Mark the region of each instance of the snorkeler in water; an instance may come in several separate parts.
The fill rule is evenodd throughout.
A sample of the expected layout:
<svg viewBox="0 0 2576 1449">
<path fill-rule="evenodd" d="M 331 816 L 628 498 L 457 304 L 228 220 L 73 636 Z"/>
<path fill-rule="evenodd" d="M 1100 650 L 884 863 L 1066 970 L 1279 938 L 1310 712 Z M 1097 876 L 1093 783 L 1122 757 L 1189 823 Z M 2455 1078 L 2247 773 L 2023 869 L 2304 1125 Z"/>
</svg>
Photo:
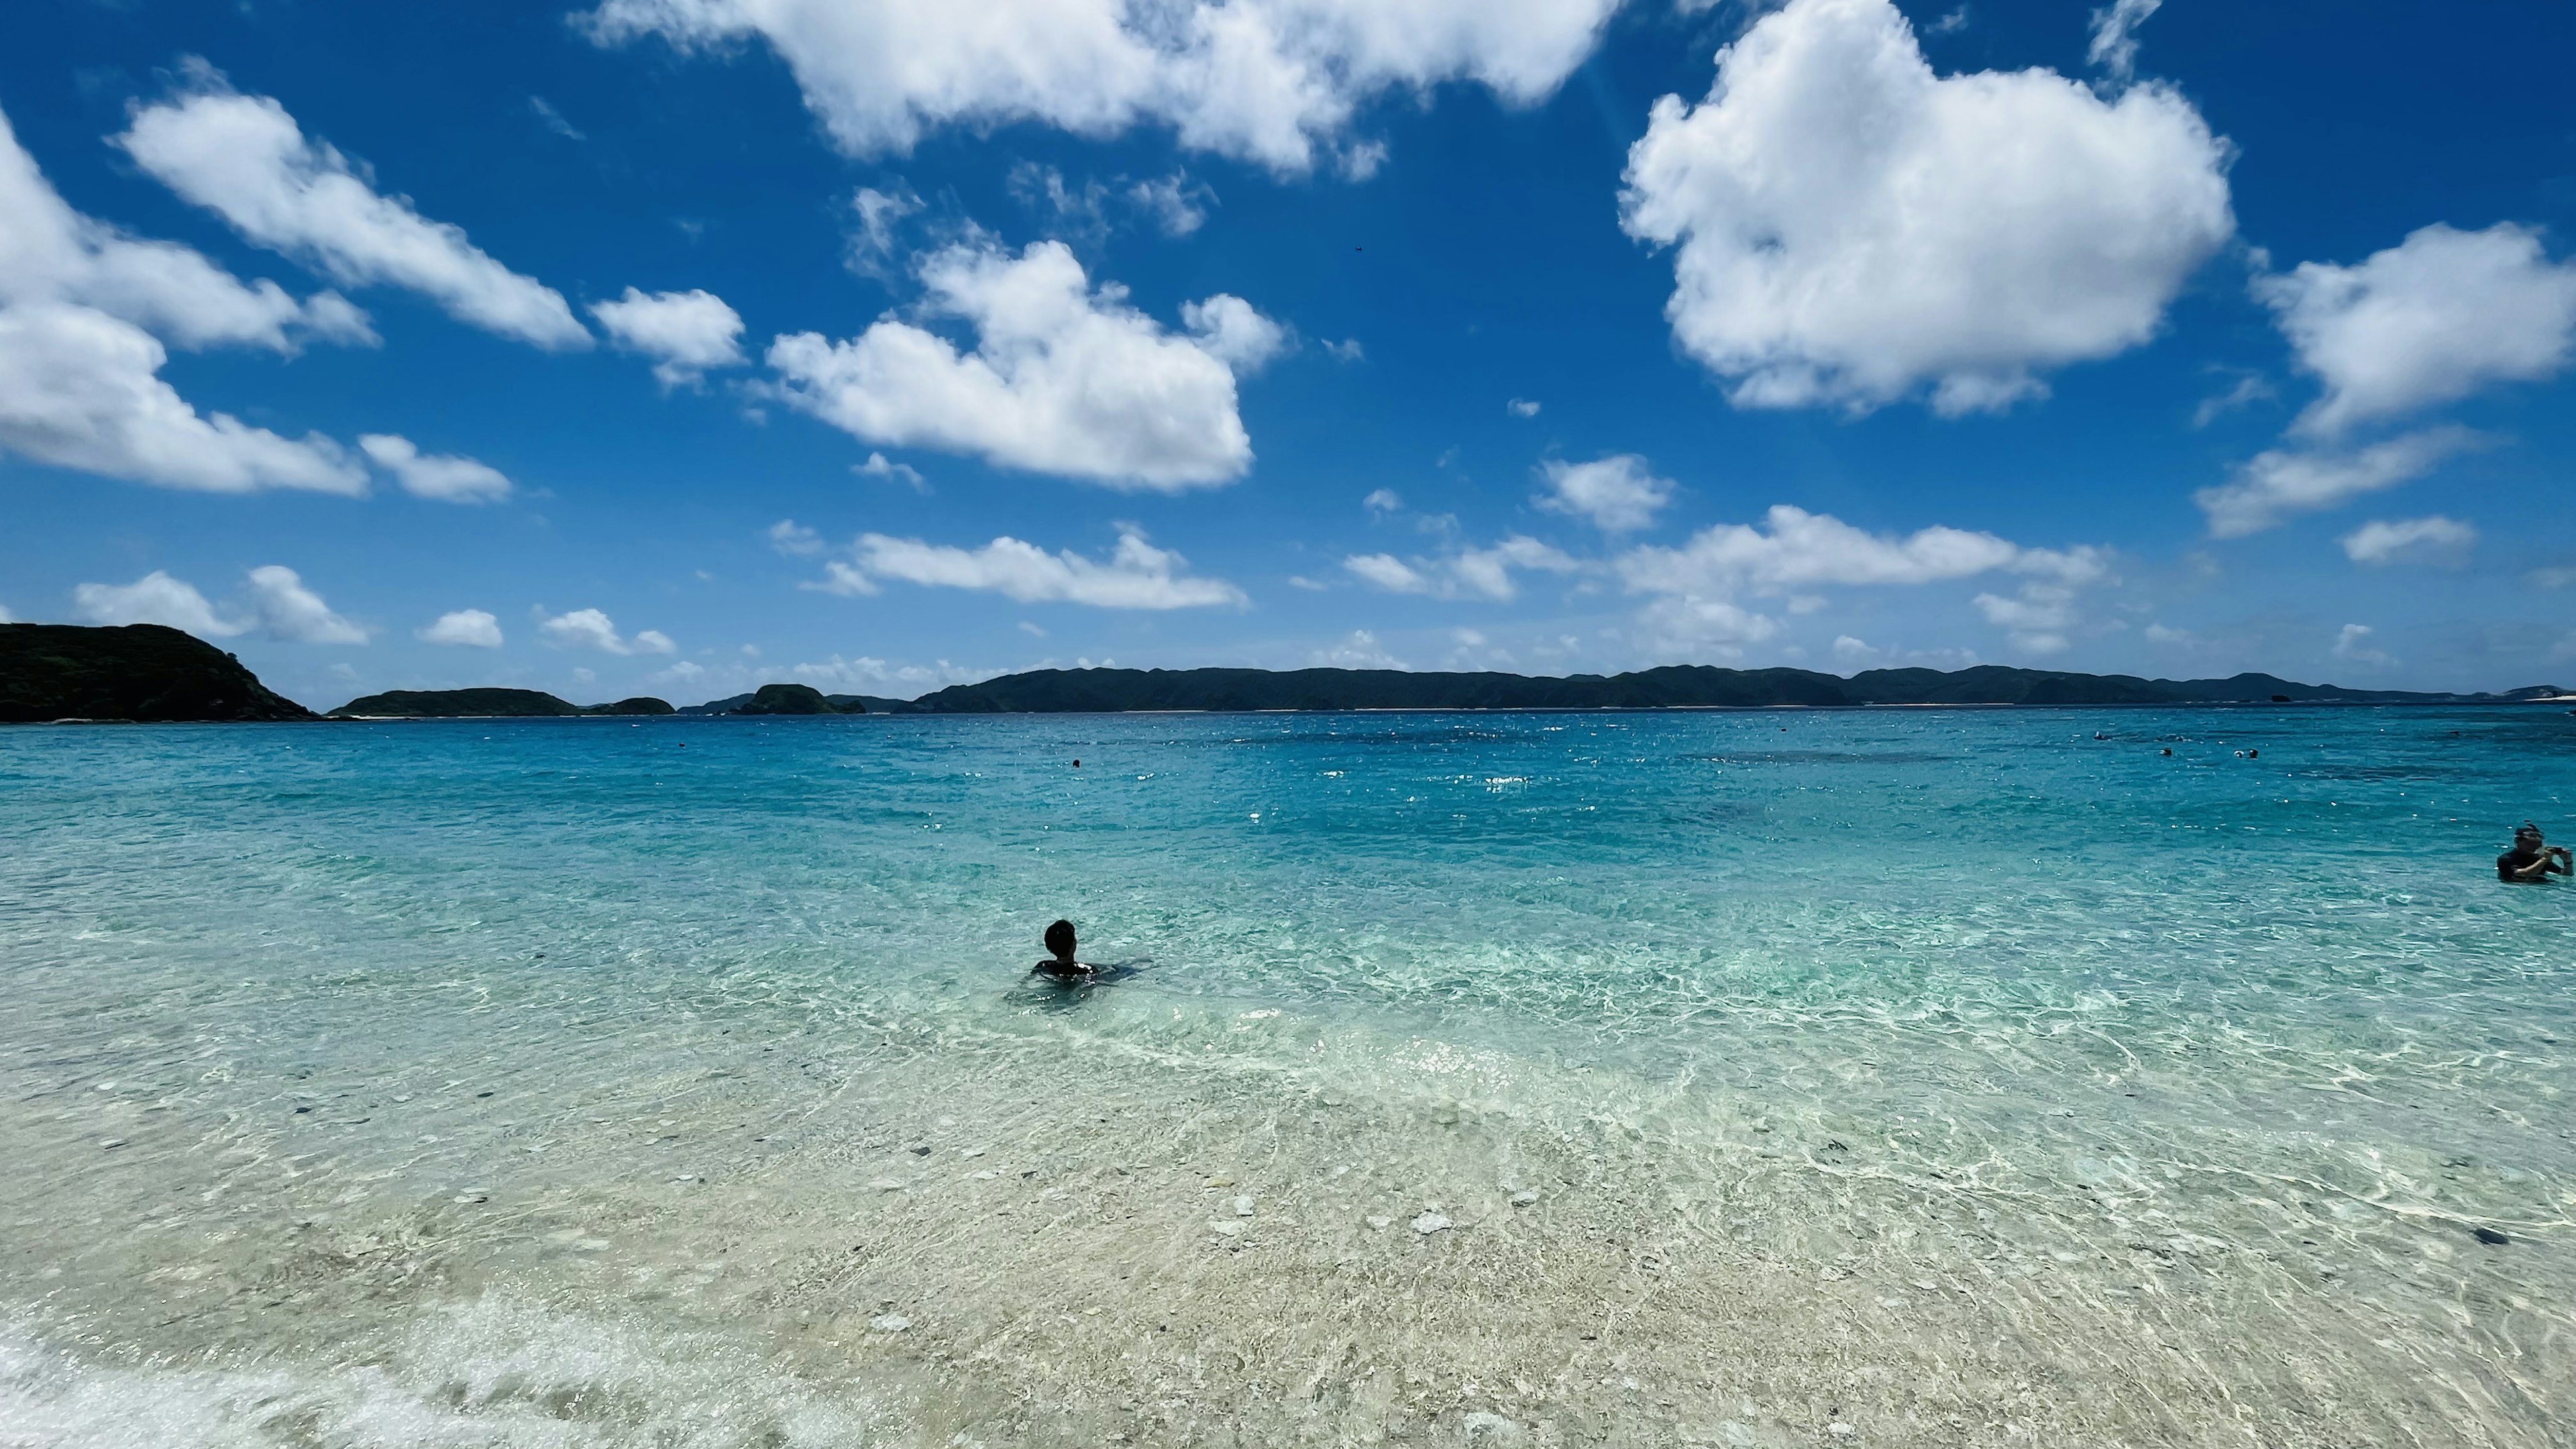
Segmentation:
<svg viewBox="0 0 2576 1449">
<path fill-rule="evenodd" d="M 2571 854 L 2565 847 L 2546 846 L 2543 832 L 2535 823 L 2525 822 L 2515 833 L 2512 847 L 2497 858 L 2496 864 L 2499 881 L 2515 883 L 2543 883 L 2549 876 L 2576 873 L 2576 867 L 2571 867 Z"/>
<path fill-rule="evenodd" d="M 1058 919 L 1046 929 L 1043 939 L 1044 946 L 1052 954 L 1032 967 L 1032 974 L 1043 974 L 1062 981 L 1090 981 L 1098 975 L 1098 969 L 1075 958 L 1078 943 L 1075 928 L 1069 920 Z"/>
</svg>

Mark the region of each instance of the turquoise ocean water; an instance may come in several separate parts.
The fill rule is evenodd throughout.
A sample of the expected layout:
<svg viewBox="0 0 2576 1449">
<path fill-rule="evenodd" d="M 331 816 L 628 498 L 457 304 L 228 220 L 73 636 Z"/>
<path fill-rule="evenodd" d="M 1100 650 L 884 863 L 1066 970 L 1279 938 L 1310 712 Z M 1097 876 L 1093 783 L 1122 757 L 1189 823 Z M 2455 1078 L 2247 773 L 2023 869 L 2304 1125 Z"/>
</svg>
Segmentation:
<svg viewBox="0 0 2576 1449">
<path fill-rule="evenodd" d="M 459 722 L 0 731 L 0 1068 L 13 1240 L 0 1273 L 0 1443 L 487 1443 L 1218 1442 L 1214 1424 L 1272 1424 L 1244 1442 L 1554 1434 L 1658 1424 L 1635 1442 L 1909 1441 L 2294 1442 L 2301 1423 L 2355 1442 L 2565 1442 L 2576 1180 L 2576 889 L 2500 887 L 2490 861 L 2526 816 L 2576 844 L 2576 719 L 2554 709 L 2409 708 Z M 1168 1393 L 1145 1357 L 1108 1398 L 1004 1407 L 995 1387 L 1063 1371 L 1016 1326 L 1055 1275 L 1022 1262 L 1025 1215 L 1088 1201 L 1101 1282 L 1065 1314 L 1154 1335 L 1235 1295 L 1314 1350 L 1362 1273 L 1427 1272 L 1443 1252 L 1554 1266 L 1420 1280 L 1463 1314 L 1521 1303 L 1534 1341 L 1426 1339 L 1421 1315 L 1354 1330 L 1303 1402 L 1245 1354 Z M 1057 915 L 1130 978 L 1072 994 L 1023 979 Z M 1956 1362 L 2014 1338 L 2061 1401 L 2005 1408 Z M 1893 1328 L 1875 1358 L 1828 1332 L 1792 1351 L 1799 1292 Z M 1647 1274 L 1632 1348 L 1572 1321 Z"/>
</svg>

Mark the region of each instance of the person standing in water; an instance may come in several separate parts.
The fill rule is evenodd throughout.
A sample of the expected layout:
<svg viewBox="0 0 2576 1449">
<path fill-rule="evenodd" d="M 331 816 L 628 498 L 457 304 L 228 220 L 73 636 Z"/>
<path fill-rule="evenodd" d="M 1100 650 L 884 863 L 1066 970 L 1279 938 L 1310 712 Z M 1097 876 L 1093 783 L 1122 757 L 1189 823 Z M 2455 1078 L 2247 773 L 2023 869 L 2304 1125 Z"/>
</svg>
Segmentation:
<svg viewBox="0 0 2576 1449">
<path fill-rule="evenodd" d="M 2513 846 L 2496 860 L 2499 881 L 2515 883 L 2543 883 L 2552 875 L 2569 875 L 2576 872 L 2576 867 L 2571 867 L 2570 851 L 2563 847 L 2546 846 L 2542 830 L 2535 823 L 2525 822 L 2515 833 Z"/>
<path fill-rule="evenodd" d="M 1089 981 L 1097 975 L 1097 968 L 1076 959 L 1077 939 L 1075 928 L 1070 921 L 1059 919 L 1047 928 L 1043 937 L 1044 946 L 1052 955 L 1033 966 L 1031 974 L 1044 974 L 1061 981 Z"/>
</svg>

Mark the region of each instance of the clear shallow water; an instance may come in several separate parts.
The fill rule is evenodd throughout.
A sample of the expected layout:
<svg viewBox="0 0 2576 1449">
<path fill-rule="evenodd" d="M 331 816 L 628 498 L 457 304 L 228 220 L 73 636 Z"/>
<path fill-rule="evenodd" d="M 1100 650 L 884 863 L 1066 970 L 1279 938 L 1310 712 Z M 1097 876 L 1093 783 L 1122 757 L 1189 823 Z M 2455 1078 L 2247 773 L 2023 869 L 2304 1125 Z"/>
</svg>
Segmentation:
<svg viewBox="0 0 2576 1449">
<path fill-rule="evenodd" d="M 40 1443 L 514 1443 L 1181 1442 L 1637 1436 L 1636 1442 L 1988 1441 L 2553 1442 L 2569 1412 L 2576 893 L 2496 885 L 2488 862 L 2520 818 L 2576 836 L 2576 720 L 2553 711 L 2464 709 L 512 722 L 0 732 L 0 1143 L 23 1168 L 0 1192 L 15 1243 L 0 1264 L 0 1444 L 22 1422 Z M 1019 978 L 1057 914 L 1134 978 L 1073 996 Z"/>
</svg>

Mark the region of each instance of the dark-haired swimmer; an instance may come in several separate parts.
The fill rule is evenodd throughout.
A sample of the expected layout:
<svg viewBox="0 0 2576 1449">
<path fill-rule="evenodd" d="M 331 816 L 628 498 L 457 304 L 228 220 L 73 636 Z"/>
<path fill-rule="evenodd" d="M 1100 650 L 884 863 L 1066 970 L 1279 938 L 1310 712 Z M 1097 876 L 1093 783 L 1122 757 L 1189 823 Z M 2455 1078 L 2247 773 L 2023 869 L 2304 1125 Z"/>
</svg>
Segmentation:
<svg viewBox="0 0 2576 1449">
<path fill-rule="evenodd" d="M 2570 852 L 2564 847 L 2546 846 L 2542 830 L 2534 823 L 2526 822 L 2516 831 L 2512 848 L 2499 856 L 2496 863 L 2499 881 L 2515 883 L 2543 883 L 2552 875 L 2568 875 L 2572 873 Z"/>
<path fill-rule="evenodd" d="M 1098 975 L 1098 968 L 1076 960 L 1077 940 L 1075 928 L 1069 920 L 1058 919 L 1046 929 L 1043 939 L 1044 946 L 1051 954 L 1049 959 L 1041 961 L 1032 968 L 1032 974 L 1044 974 L 1060 981 L 1073 982 L 1090 981 Z"/>
</svg>

